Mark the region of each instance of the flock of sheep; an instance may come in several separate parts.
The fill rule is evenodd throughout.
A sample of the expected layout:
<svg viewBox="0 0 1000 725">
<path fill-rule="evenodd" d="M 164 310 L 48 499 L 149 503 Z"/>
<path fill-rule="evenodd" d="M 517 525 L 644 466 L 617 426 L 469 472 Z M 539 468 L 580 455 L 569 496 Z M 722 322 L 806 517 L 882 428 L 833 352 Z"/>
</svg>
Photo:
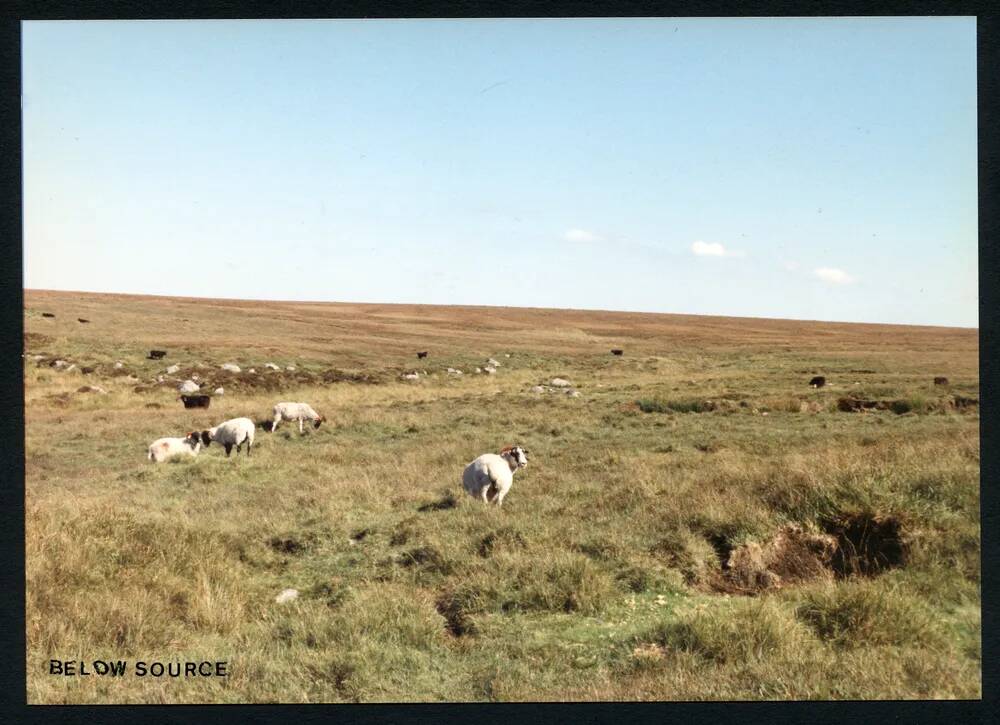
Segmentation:
<svg viewBox="0 0 1000 725">
<path fill-rule="evenodd" d="M 157 439 L 148 448 L 148 460 L 157 463 L 165 462 L 174 458 L 197 456 L 202 446 L 207 448 L 213 442 L 221 444 L 228 458 L 234 446 L 238 454 L 246 443 L 246 455 L 250 456 L 255 436 L 256 424 L 250 418 L 238 417 L 202 431 L 193 431 L 185 437 L 168 437 Z M 528 464 L 527 451 L 519 446 L 506 446 L 498 453 L 482 454 L 466 466 L 462 478 L 463 487 L 471 497 L 483 500 L 484 505 L 493 501 L 499 508 L 512 486 L 514 473 Z M 304 422 L 309 420 L 317 430 L 327 418 L 317 413 L 308 403 L 280 402 L 273 407 L 273 418 L 267 427 L 273 433 L 282 421 L 298 422 L 300 434 L 304 431 Z"/>
</svg>

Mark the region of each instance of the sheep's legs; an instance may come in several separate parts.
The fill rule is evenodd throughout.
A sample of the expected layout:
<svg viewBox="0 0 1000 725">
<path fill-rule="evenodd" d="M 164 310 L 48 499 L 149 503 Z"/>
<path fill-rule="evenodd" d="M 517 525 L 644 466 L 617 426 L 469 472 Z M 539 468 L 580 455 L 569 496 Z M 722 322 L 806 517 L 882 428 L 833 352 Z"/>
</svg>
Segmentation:
<svg viewBox="0 0 1000 725">
<path fill-rule="evenodd" d="M 300 432 L 300 435 L 303 434 L 303 419 L 300 417 L 298 420 Z"/>
<path fill-rule="evenodd" d="M 226 457 L 230 457 L 230 455 L 232 448 L 233 447 L 231 443 L 228 443 L 224 445 L 225 449 Z"/>
<path fill-rule="evenodd" d="M 489 487 L 483 487 L 482 490 L 482 499 L 484 504 L 488 504 L 488 497 L 487 499 Z"/>
<path fill-rule="evenodd" d="M 280 415 L 281 414 L 277 415 L 276 415 L 272 424 L 270 433 L 271 432 L 275 432 L 278 426 L 278 425 L 282 419 Z"/>
</svg>

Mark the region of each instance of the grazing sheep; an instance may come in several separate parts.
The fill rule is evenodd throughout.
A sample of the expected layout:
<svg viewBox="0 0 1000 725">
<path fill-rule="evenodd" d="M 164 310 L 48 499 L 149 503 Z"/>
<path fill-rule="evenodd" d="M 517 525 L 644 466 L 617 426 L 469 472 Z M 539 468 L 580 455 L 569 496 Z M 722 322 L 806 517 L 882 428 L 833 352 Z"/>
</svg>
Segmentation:
<svg viewBox="0 0 1000 725">
<path fill-rule="evenodd" d="M 167 354 L 166 351 L 160 350 L 150 350 L 149 355 L 146 357 L 149 359 L 161 359 Z"/>
<path fill-rule="evenodd" d="M 527 466 L 528 462 L 525 450 L 518 446 L 507 446 L 501 450 L 499 454 L 488 453 L 480 456 L 467 465 L 463 473 L 462 481 L 464 489 L 472 496 L 481 499 L 485 504 L 493 500 L 499 507 L 512 486 L 514 471 Z"/>
<path fill-rule="evenodd" d="M 255 426 L 252 420 L 242 417 L 226 421 L 210 429 L 201 432 L 201 441 L 206 448 L 214 441 L 220 443 L 225 449 L 226 457 L 230 456 L 231 449 L 235 446 L 238 454 L 243 443 L 247 442 L 247 456 L 250 456 L 255 434 Z"/>
<path fill-rule="evenodd" d="M 947 377 L 934 377 L 933 381 L 934 385 L 949 385 L 949 381 Z"/>
<path fill-rule="evenodd" d="M 53 318 L 56 316 L 52 313 L 47 312 L 43 312 L 42 314 L 41 312 L 42 317 Z"/>
<path fill-rule="evenodd" d="M 210 405 L 211 396 L 207 395 L 186 395 L 182 394 L 179 398 L 183 403 L 185 408 L 208 408 Z"/>
<path fill-rule="evenodd" d="M 327 419 L 316 413 L 312 407 L 305 403 L 281 402 L 274 406 L 273 411 L 273 421 L 271 432 L 275 431 L 282 420 L 291 421 L 298 421 L 299 424 L 300 434 L 303 433 L 303 421 L 308 419 L 313 421 L 314 428 L 318 429 L 322 423 Z"/>
<path fill-rule="evenodd" d="M 622 350 L 624 349 L 611 349 L 611 353 L 616 356 L 622 356 L 624 351 Z"/>
<path fill-rule="evenodd" d="M 82 318 L 78 318 L 78 322 L 83 323 L 88 323 L 91 322 L 87 319 Z"/>
<path fill-rule="evenodd" d="M 186 438 L 167 437 L 156 440 L 148 447 L 148 460 L 160 463 L 179 456 L 196 456 L 201 448 L 202 442 L 198 432 L 190 432 Z"/>
<path fill-rule="evenodd" d="M 428 353 L 427 351 L 421 351 L 416 353 L 418 359 L 423 359 L 427 357 Z"/>
<path fill-rule="evenodd" d="M 819 388 L 824 387 L 826 383 L 825 377 L 821 376 L 817 376 L 812 378 L 809 382 L 810 387 Z"/>
</svg>

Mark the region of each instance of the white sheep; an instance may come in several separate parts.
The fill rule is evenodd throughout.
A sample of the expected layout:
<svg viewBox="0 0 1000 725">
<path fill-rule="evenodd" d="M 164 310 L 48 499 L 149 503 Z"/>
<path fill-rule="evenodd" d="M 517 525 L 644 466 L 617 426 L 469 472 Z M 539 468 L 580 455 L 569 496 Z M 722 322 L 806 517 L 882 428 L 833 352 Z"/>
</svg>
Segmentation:
<svg viewBox="0 0 1000 725">
<path fill-rule="evenodd" d="M 298 421 L 300 433 L 303 433 L 303 421 L 307 419 L 313 421 L 314 428 L 318 429 L 322 423 L 326 421 L 325 417 L 320 415 L 309 405 L 305 403 L 281 402 L 273 406 L 273 420 L 271 432 L 275 431 L 282 420 L 291 421 Z"/>
<path fill-rule="evenodd" d="M 226 421 L 212 428 L 201 432 L 201 441 L 206 448 L 214 441 L 220 443 L 225 448 L 226 456 L 230 456 L 231 449 L 235 446 L 238 454 L 240 452 L 242 444 L 247 442 L 247 455 L 250 456 L 255 434 L 255 424 L 248 418 L 242 417 Z"/>
<path fill-rule="evenodd" d="M 507 446 L 501 450 L 499 454 L 488 453 L 480 456 L 467 465 L 463 473 L 462 481 L 464 489 L 475 498 L 481 498 L 484 504 L 494 500 L 498 506 L 502 506 L 502 501 L 512 486 L 514 473 L 517 469 L 526 467 L 528 462 L 525 450 L 518 446 Z"/>
<path fill-rule="evenodd" d="M 178 456 L 196 456 L 201 448 L 201 441 L 199 433 L 193 432 L 184 438 L 169 437 L 157 439 L 148 447 L 148 460 L 160 463 Z"/>
</svg>

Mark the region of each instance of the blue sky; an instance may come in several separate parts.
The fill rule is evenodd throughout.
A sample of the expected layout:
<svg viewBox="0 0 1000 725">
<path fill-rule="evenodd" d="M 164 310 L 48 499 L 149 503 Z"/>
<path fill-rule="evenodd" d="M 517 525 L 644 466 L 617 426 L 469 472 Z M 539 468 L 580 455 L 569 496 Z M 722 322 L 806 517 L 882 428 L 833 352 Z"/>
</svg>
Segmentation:
<svg viewBox="0 0 1000 725">
<path fill-rule="evenodd" d="M 747 19 L 27 22 L 23 26 L 24 263 L 25 287 L 237 298 L 561 307 L 855 321 L 978 326 L 975 20 L 971 18 Z"/>
</svg>

